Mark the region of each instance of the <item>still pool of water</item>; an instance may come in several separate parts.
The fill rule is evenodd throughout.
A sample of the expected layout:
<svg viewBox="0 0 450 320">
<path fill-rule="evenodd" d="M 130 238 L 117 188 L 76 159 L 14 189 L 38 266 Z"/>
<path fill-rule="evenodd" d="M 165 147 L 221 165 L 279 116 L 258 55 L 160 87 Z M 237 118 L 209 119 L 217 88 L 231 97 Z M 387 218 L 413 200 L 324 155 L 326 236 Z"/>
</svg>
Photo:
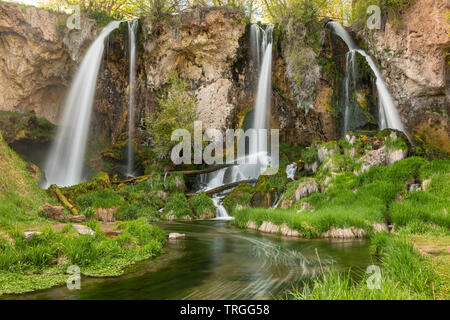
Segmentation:
<svg viewBox="0 0 450 320">
<path fill-rule="evenodd" d="M 355 277 L 359 277 L 372 261 L 365 241 L 302 240 L 258 233 L 235 228 L 226 221 L 211 221 L 189 222 L 166 222 L 158 224 L 168 232 L 177 232 L 187 234 L 184 240 L 171 241 L 165 246 L 164 253 L 158 257 L 141 262 L 133 266 L 125 276 L 110 278 L 97 278 L 81 277 L 81 290 L 70 290 L 63 286 L 28 294 L 7 298 L 32 299 L 266 299 L 286 297 L 287 292 L 294 286 L 300 287 L 305 282 L 322 273 L 315 250 L 317 248 L 323 268 L 327 269 L 331 266 L 340 271 L 350 270 Z"/>
</svg>

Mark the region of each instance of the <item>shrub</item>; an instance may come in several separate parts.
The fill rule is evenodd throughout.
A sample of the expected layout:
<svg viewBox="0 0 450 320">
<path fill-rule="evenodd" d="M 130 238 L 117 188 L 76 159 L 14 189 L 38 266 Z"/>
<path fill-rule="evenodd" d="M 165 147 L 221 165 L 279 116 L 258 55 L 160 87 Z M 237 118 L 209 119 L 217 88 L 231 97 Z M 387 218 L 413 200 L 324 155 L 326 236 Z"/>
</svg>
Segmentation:
<svg viewBox="0 0 450 320">
<path fill-rule="evenodd" d="M 188 205 L 187 199 L 183 193 L 177 193 L 173 195 L 168 197 L 165 205 L 164 210 L 165 215 L 174 215 L 177 217 L 189 216 L 193 216 L 192 212 Z"/>
<path fill-rule="evenodd" d="M 170 159 L 170 150 L 178 143 L 171 140 L 172 132 L 177 129 L 187 129 L 193 136 L 193 122 L 199 117 L 196 110 L 197 102 L 195 96 L 188 91 L 187 82 L 176 74 L 171 74 L 168 81 L 168 86 L 157 99 L 159 108 L 159 112 L 147 117 L 146 122 L 149 128 L 148 131 L 152 138 L 151 142 L 154 148 L 156 155 L 159 159 Z"/>
<path fill-rule="evenodd" d="M 100 190 L 82 195 L 76 198 L 76 203 L 82 210 L 88 207 L 99 208 L 113 208 L 123 203 L 123 199 L 117 194 L 114 191 L 105 189 L 106 190 Z"/>
<path fill-rule="evenodd" d="M 214 216 L 215 211 L 215 207 L 213 202 L 209 197 L 204 194 L 196 194 L 189 198 L 189 203 L 193 209 L 194 212 L 197 217 L 203 216 L 205 215 L 210 216 L 210 215 Z"/>
</svg>

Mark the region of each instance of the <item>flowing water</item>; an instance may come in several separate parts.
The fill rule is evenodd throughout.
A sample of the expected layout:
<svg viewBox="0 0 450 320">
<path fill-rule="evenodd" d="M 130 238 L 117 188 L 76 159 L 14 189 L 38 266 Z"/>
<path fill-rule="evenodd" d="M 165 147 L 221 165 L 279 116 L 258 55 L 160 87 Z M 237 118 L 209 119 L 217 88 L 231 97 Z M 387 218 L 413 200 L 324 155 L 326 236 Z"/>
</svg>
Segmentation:
<svg viewBox="0 0 450 320">
<path fill-rule="evenodd" d="M 111 32 L 119 26 L 120 21 L 113 21 L 108 24 L 89 48 L 84 58 L 71 86 L 68 98 L 65 104 L 61 123 L 47 161 L 45 171 L 47 182 L 47 186 L 54 184 L 61 186 L 69 186 L 81 182 L 82 178 L 87 140 L 98 74 L 105 46 L 105 41 Z"/>
<path fill-rule="evenodd" d="M 128 21 L 129 49 L 129 99 L 128 122 L 128 137 L 127 160 L 127 170 L 126 175 L 130 177 L 134 177 L 134 144 L 135 122 L 135 78 L 136 70 L 135 72 L 136 64 L 136 33 L 138 24 L 138 20 L 137 19 Z"/>
<path fill-rule="evenodd" d="M 387 128 L 395 129 L 406 133 L 391 95 L 384 82 L 381 74 L 373 59 L 364 50 L 357 48 L 357 47 L 350 35 L 339 23 L 332 21 L 328 23 L 336 35 L 337 35 L 345 42 L 349 49 L 346 58 L 346 68 L 345 99 L 344 128 L 344 135 L 349 127 L 349 120 L 351 116 L 350 103 L 350 99 L 351 81 L 356 81 L 356 74 L 357 70 L 355 62 L 355 53 L 361 54 L 366 60 L 376 77 L 376 85 L 378 94 L 379 124 L 380 131 Z"/>
<path fill-rule="evenodd" d="M 340 271 L 351 271 L 355 279 L 365 272 L 366 267 L 372 263 L 366 241 L 302 240 L 271 235 L 265 235 L 250 231 L 244 231 L 231 226 L 225 221 L 197 221 L 195 222 L 165 222 L 160 226 L 169 232 L 186 233 L 185 240 L 170 242 L 165 246 L 165 253 L 155 258 L 139 263 L 130 269 L 131 273 L 116 278 L 93 278 L 81 277 L 81 290 L 69 290 L 64 286 L 25 295 L 4 297 L 11 299 L 268 299 L 286 296 L 287 292 L 292 289 L 292 285 L 300 287 L 304 281 L 310 280 L 321 272 L 315 252 L 316 247 L 325 270 L 331 266 Z"/>
<path fill-rule="evenodd" d="M 257 179 L 266 169 L 270 162 L 268 157 L 267 136 L 259 136 L 263 133 L 260 129 L 267 129 L 270 111 L 271 95 L 272 63 L 272 37 L 273 25 L 268 25 L 264 30 L 254 23 L 251 27 L 250 42 L 252 57 L 258 73 L 258 84 L 256 93 L 255 110 L 253 114 L 252 128 L 257 130 L 255 132 L 256 143 L 251 143 L 249 147 L 249 154 L 243 158 L 237 159 L 237 163 L 242 163 L 207 174 L 201 175 L 200 180 L 202 187 L 200 191 L 210 190 L 222 185 L 239 181 L 253 179 Z M 216 218 L 225 220 L 232 219 L 228 214 L 221 203 L 223 196 L 213 195 L 213 201 L 216 207 Z"/>
</svg>

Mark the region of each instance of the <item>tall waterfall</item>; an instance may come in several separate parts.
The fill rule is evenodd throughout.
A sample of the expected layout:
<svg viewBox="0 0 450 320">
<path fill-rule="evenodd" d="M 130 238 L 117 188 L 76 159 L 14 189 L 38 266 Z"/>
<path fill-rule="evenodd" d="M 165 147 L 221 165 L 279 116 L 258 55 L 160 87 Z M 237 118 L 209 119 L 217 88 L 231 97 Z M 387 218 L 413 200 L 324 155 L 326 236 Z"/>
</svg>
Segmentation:
<svg viewBox="0 0 450 320">
<path fill-rule="evenodd" d="M 129 99 L 128 122 L 128 139 L 127 162 L 127 167 L 126 176 L 134 176 L 134 143 L 135 121 L 135 78 L 136 70 L 135 72 L 136 64 L 136 33 L 138 24 L 138 20 L 137 19 L 128 21 L 129 49 Z"/>
<path fill-rule="evenodd" d="M 252 56 L 259 74 L 255 105 L 252 124 L 254 129 L 268 129 L 268 116 L 270 112 L 272 65 L 272 35 L 273 25 L 268 25 L 265 31 L 254 23 L 251 27 L 250 41 Z M 261 141 L 261 143 L 251 145 L 249 154 L 245 158 L 245 163 L 232 166 L 207 174 L 202 175 L 201 179 L 204 185 L 203 190 L 209 190 L 225 184 L 251 179 L 256 179 L 266 170 L 268 163 L 268 156 L 267 141 Z M 217 196 L 212 199 L 216 207 L 216 219 L 232 219 L 221 204 L 223 196 Z"/>
<path fill-rule="evenodd" d="M 119 26 L 120 21 L 113 21 L 106 26 L 88 50 L 75 77 L 70 89 L 69 95 L 64 108 L 61 125 L 58 131 L 48 159 L 45 170 L 47 181 L 47 186 L 54 184 L 61 186 L 69 186 L 79 183 L 82 179 L 82 174 L 88 134 L 97 79 L 105 45 L 105 41 L 111 32 Z"/>
<path fill-rule="evenodd" d="M 346 131 L 348 127 L 348 122 L 350 111 L 350 101 L 349 97 L 350 93 L 350 83 L 351 79 L 356 79 L 355 54 L 357 52 L 363 56 L 374 73 L 376 77 L 376 85 L 378 93 L 379 125 L 380 130 L 387 128 L 395 129 L 406 133 L 403 126 L 393 100 L 383 80 L 382 75 L 371 57 L 363 50 L 358 48 L 349 34 L 338 22 L 330 21 L 328 24 L 337 35 L 347 44 L 349 51 L 347 54 L 347 61 L 346 90 L 345 88 L 346 102 L 344 120 L 344 130 Z"/>
</svg>

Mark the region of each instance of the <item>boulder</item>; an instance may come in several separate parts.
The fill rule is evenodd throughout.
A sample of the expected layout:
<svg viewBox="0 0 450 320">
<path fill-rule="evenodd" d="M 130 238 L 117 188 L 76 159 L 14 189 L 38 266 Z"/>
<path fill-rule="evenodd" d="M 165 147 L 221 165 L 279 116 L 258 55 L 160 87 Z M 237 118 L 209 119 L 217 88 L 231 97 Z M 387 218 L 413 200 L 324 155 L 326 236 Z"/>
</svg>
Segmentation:
<svg viewBox="0 0 450 320">
<path fill-rule="evenodd" d="M 362 165 L 361 166 L 360 172 L 364 172 L 375 166 L 385 165 L 386 164 L 387 156 L 386 147 L 384 146 L 376 150 L 371 150 L 366 152 L 364 156 L 359 160 Z"/>
<path fill-rule="evenodd" d="M 59 221 L 64 220 L 63 209 L 65 209 L 61 206 L 55 206 L 48 204 L 50 203 L 46 203 L 38 208 L 40 209 L 38 210 L 45 212 L 48 218 L 51 219 Z"/>
<path fill-rule="evenodd" d="M 315 179 L 311 178 L 299 183 L 299 184 L 295 192 L 295 199 L 298 201 L 303 198 L 307 197 L 313 193 L 315 193 L 319 192 L 317 183 L 316 183 Z"/>
<path fill-rule="evenodd" d="M 393 164 L 398 161 L 405 159 L 408 153 L 408 151 L 406 150 L 398 149 L 396 150 L 388 151 L 387 156 L 387 165 L 389 166 Z"/>
<path fill-rule="evenodd" d="M 94 236 L 95 234 L 95 233 L 90 227 L 83 225 L 77 224 L 73 224 L 73 227 L 77 230 L 78 234 L 83 235 L 89 235 Z"/>
<path fill-rule="evenodd" d="M 185 238 L 185 234 L 177 233 L 169 233 L 169 240 L 174 240 L 183 239 Z"/>
<path fill-rule="evenodd" d="M 41 235 L 41 232 L 34 231 L 30 231 L 28 232 L 24 232 L 25 240 L 29 241 L 33 239 L 33 238 Z"/>
<path fill-rule="evenodd" d="M 117 213 L 118 209 L 119 208 L 98 208 L 96 212 L 96 217 L 95 215 L 96 220 L 104 222 L 114 222 L 115 220 L 114 215 Z"/>
<path fill-rule="evenodd" d="M 82 222 L 86 220 L 86 219 L 85 215 L 76 215 L 78 216 L 73 215 L 69 215 L 67 218 L 69 221 L 74 222 Z"/>
</svg>

